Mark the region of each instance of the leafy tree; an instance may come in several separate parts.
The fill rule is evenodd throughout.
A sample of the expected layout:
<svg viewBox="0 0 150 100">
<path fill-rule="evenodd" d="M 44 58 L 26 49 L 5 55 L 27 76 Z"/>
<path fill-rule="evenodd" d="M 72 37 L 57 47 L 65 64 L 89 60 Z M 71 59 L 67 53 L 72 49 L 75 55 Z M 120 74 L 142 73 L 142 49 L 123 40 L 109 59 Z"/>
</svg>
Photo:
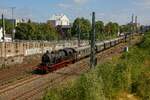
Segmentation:
<svg viewBox="0 0 150 100">
<path fill-rule="evenodd" d="M 111 30 L 112 22 L 110 22 L 106 24 L 105 27 L 105 32 L 108 34 L 112 33 L 111 32 Z"/>
<path fill-rule="evenodd" d="M 31 40 L 35 40 L 36 38 L 35 34 L 36 26 L 34 24 L 30 23 L 22 23 L 20 24 L 16 27 L 16 31 L 15 38 L 20 39 Z"/>
<path fill-rule="evenodd" d="M 119 27 L 118 23 L 116 23 L 110 22 L 106 24 L 105 27 L 105 35 L 107 35 L 107 37 L 111 38 L 112 37 L 116 37 L 118 32 Z"/>
<path fill-rule="evenodd" d="M 113 27 L 112 25 L 113 29 L 113 33 L 117 33 L 119 29 L 119 24 L 117 23 L 113 23 Z"/>
<path fill-rule="evenodd" d="M 12 32 L 13 27 L 13 23 L 7 20 L 7 19 L 3 20 L 5 21 L 5 27 L 6 33 L 11 34 Z M 2 19 L 0 19 L 0 24 L 2 27 Z"/>
<path fill-rule="evenodd" d="M 78 27 L 80 27 L 80 31 L 81 35 L 81 37 L 80 35 L 81 39 L 88 39 L 89 38 L 89 34 L 91 30 L 91 25 L 90 21 L 84 18 L 79 18 L 75 19 L 75 20 L 73 24 L 72 31 L 72 35 L 77 37 L 78 35 Z"/>
<path fill-rule="evenodd" d="M 125 25 L 120 26 L 120 31 L 121 33 L 126 32 L 130 32 L 131 30 L 131 25 L 129 24 Z"/>
<path fill-rule="evenodd" d="M 96 33 L 103 33 L 104 31 L 104 23 L 101 21 L 97 21 L 95 26 L 96 28 Z"/>
<path fill-rule="evenodd" d="M 42 31 L 44 35 L 46 40 L 52 40 L 57 39 L 58 35 L 56 32 L 55 28 L 50 25 L 52 24 L 48 23 L 46 24 L 41 24 L 42 28 L 42 30 L 40 31 Z"/>
<path fill-rule="evenodd" d="M 58 35 L 54 27 L 52 27 L 52 25 L 48 23 L 32 23 L 31 21 L 28 23 L 20 23 L 16 28 L 16 32 L 15 37 L 16 39 L 29 40 L 52 40 L 57 39 L 57 35 Z"/>
<path fill-rule="evenodd" d="M 103 36 L 104 30 L 104 23 L 101 21 L 97 21 L 95 26 L 96 28 L 96 37 L 97 39 L 101 39 L 105 36 Z"/>
<path fill-rule="evenodd" d="M 116 23 L 114 23 L 110 22 L 106 24 L 105 28 L 105 32 L 111 35 L 112 34 L 114 34 L 118 32 L 119 25 Z"/>
</svg>

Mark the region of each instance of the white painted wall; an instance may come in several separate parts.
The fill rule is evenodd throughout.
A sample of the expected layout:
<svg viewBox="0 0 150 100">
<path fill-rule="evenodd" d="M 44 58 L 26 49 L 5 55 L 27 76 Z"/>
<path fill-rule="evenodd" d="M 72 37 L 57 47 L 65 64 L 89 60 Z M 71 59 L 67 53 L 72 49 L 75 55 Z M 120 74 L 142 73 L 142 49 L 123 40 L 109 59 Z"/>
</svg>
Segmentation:
<svg viewBox="0 0 150 100">
<path fill-rule="evenodd" d="M 63 25 L 61 26 L 66 26 L 70 25 L 70 21 L 68 17 L 66 15 L 60 14 L 62 15 L 53 15 L 51 19 L 49 20 L 51 21 L 55 21 L 55 25 L 53 26 Z M 53 22 L 53 24 L 54 24 L 54 23 Z"/>
<path fill-rule="evenodd" d="M 41 48 L 35 48 L 27 49 L 25 52 L 25 56 L 33 55 L 37 54 L 46 53 L 46 51 L 50 51 L 51 53 L 52 49 L 51 47 L 44 47 L 43 49 Z"/>
<path fill-rule="evenodd" d="M 1 27 L 0 29 L 0 41 L 1 41 L 3 36 L 2 29 Z"/>
<path fill-rule="evenodd" d="M 0 28 L 0 42 L 4 41 L 3 40 L 2 38 L 3 38 L 3 28 Z M 4 37 L 6 43 L 7 42 L 11 42 L 12 40 L 12 38 L 10 37 L 5 37 L 7 36 Z M 5 35 L 5 31 L 4 33 Z"/>
</svg>

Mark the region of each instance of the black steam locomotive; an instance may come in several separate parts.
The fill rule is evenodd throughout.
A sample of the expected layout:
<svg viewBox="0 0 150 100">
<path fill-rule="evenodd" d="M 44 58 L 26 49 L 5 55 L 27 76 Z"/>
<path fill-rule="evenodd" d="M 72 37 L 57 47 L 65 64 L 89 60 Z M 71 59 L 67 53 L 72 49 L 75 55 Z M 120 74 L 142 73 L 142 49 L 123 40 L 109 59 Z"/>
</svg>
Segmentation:
<svg viewBox="0 0 150 100">
<path fill-rule="evenodd" d="M 55 70 L 61 67 L 63 67 L 69 64 L 70 63 L 74 63 L 76 61 L 77 57 L 77 51 L 76 53 L 75 49 L 71 48 L 65 48 L 58 51 L 53 52 L 49 53 L 51 52 L 47 51 L 46 52 L 42 57 L 42 62 L 38 68 L 37 70 L 43 73 L 47 73 L 47 72 Z"/>
</svg>

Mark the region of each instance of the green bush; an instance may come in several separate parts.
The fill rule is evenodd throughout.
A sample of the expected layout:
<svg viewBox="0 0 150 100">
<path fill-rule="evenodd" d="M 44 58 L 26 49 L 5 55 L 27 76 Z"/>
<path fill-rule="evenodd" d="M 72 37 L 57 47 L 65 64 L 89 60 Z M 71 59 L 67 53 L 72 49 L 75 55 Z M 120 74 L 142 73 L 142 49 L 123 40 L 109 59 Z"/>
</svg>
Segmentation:
<svg viewBox="0 0 150 100">
<path fill-rule="evenodd" d="M 150 86 L 150 67 L 149 62 L 147 66 L 144 61 L 149 61 L 150 57 L 150 51 L 149 53 L 150 47 L 150 35 L 145 35 L 143 40 L 142 43 L 129 49 L 129 52 L 122 55 L 121 59 L 114 59 L 101 65 L 97 66 L 97 68 L 86 74 L 82 75 L 79 79 L 74 81 L 71 85 L 68 85 L 71 87 L 52 89 L 48 92 L 44 98 L 44 100 L 108 100 L 116 100 L 116 98 L 119 93 L 126 92 L 130 92 L 135 94 L 144 100 L 149 100 L 150 98 L 150 90 L 149 92 Z"/>
<path fill-rule="evenodd" d="M 93 72 L 83 75 L 76 81 L 74 82 L 72 86 L 61 89 L 51 89 L 50 92 L 48 92 L 44 98 L 44 100 L 105 100 L 105 96 L 103 90 L 103 84 L 101 78 L 97 77 L 97 76 L 94 71 Z"/>
<path fill-rule="evenodd" d="M 146 49 L 150 49 L 150 32 L 149 32 L 145 34 L 143 40 L 143 41 L 140 45 L 140 47 Z"/>
<path fill-rule="evenodd" d="M 112 75 L 113 71 L 112 68 L 113 68 L 111 63 L 106 63 L 104 64 L 100 66 L 99 65 L 97 71 L 98 77 L 102 77 L 102 78 L 104 85 L 104 93 L 106 94 L 107 98 L 110 98 L 112 96 L 110 94 L 112 93 L 112 89 L 111 91 L 112 85 Z"/>
<path fill-rule="evenodd" d="M 139 77 L 139 81 L 137 81 L 138 86 L 137 87 L 137 92 L 136 90 L 137 95 L 138 95 L 144 100 L 150 100 L 150 73 L 148 72 L 143 72 Z M 149 69 L 149 71 L 150 71 L 150 70 Z"/>
<path fill-rule="evenodd" d="M 129 86 L 128 85 L 128 81 L 126 80 L 130 80 L 128 78 L 128 67 L 126 63 L 127 62 L 120 62 L 119 60 L 119 63 L 114 64 L 113 61 L 112 62 L 106 63 L 99 66 L 98 67 L 97 72 L 99 77 L 103 77 L 102 78 L 104 85 L 104 92 L 107 98 L 111 99 L 115 97 L 114 96 L 118 93 L 116 92 L 123 91 L 127 90 Z"/>
</svg>

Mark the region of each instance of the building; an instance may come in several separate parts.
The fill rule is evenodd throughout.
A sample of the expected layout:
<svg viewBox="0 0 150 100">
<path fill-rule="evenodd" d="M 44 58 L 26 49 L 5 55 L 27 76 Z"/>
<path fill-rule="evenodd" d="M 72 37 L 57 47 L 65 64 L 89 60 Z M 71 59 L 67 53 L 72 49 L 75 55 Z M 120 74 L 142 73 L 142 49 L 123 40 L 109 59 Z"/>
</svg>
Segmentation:
<svg viewBox="0 0 150 100">
<path fill-rule="evenodd" d="M 61 26 L 69 26 L 70 24 L 69 18 L 65 15 L 61 14 L 59 15 L 53 15 L 51 19 L 47 21 L 50 22 L 54 27 Z"/>
<path fill-rule="evenodd" d="M 144 32 L 142 33 L 150 31 L 150 25 L 146 26 L 141 26 L 141 32 Z"/>
<path fill-rule="evenodd" d="M 3 41 L 3 29 L 0 25 L 0 42 Z"/>
<path fill-rule="evenodd" d="M 3 37 L 3 29 L 0 25 L 0 42 L 4 42 L 3 41 L 7 42 L 11 42 L 12 40 L 11 34 L 6 34 L 4 30 L 4 40 Z"/>
<path fill-rule="evenodd" d="M 59 40 L 60 39 L 68 39 L 72 36 L 70 36 L 71 33 L 70 32 L 71 26 L 69 18 L 65 15 L 61 14 L 59 15 L 53 15 L 51 19 L 47 21 L 49 22 L 47 23 L 51 23 L 52 26 L 55 27 L 58 32 L 60 36 Z"/>
</svg>

